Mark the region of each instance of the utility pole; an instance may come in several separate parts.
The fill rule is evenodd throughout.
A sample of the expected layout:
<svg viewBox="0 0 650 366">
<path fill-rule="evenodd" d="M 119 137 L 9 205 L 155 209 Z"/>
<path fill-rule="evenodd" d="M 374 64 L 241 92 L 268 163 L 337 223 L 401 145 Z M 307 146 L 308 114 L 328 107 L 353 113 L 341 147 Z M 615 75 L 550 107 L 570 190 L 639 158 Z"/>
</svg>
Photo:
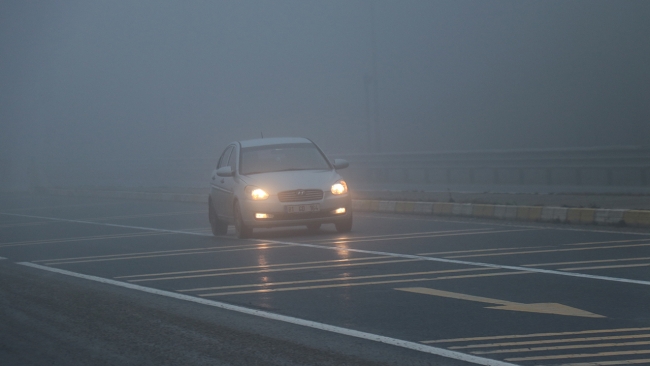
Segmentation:
<svg viewBox="0 0 650 366">
<path fill-rule="evenodd" d="M 366 126 L 366 152 L 370 153 L 374 151 L 373 138 L 373 120 L 371 115 L 370 104 L 370 85 L 372 84 L 373 80 L 372 76 L 366 73 L 363 78 L 365 97 L 365 104 Z"/>
<path fill-rule="evenodd" d="M 372 63 L 372 73 L 371 78 L 373 85 L 373 95 L 374 101 L 373 105 L 374 109 L 374 141 L 373 152 L 381 152 L 381 136 L 379 123 L 378 100 L 377 71 L 377 50 L 375 28 L 375 19 L 374 0 L 370 0 L 371 29 L 371 41 Z"/>
</svg>

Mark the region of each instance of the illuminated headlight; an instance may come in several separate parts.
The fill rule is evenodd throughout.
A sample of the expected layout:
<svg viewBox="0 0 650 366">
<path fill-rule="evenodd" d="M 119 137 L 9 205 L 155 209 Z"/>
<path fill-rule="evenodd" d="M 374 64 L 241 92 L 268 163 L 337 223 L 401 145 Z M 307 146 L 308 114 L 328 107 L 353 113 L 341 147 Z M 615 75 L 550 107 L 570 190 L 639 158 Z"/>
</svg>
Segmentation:
<svg viewBox="0 0 650 366">
<path fill-rule="evenodd" d="M 344 214 L 346 212 L 346 208 L 338 208 L 332 212 L 335 214 Z"/>
<path fill-rule="evenodd" d="M 331 188 L 331 192 L 335 195 L 340 195 L 348 192 L 347 184 L 344 180 L 340 180 L 333 184 Z"/>
<path fill-rule="evenodd" d="M 272 214 L 260 213 L 256 213 L 255 216 L 256 219 L 269 219 L 273 218 L 273 216 Z"/>
<path fill-rule="evenodd" d="M 269 194 L 260 188 L 258 188 L 253 186 L 250 186 L 246 187 L 246 194 L 254 200 L 264 200 L 268 198 Z"/>
</svg>

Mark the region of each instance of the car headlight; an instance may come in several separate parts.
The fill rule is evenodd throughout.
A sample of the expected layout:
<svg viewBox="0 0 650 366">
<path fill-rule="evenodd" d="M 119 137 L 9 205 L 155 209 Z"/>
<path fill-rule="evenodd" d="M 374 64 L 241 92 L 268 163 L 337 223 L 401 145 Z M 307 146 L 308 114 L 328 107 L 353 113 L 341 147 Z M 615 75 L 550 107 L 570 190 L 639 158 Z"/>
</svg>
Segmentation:
<svg viewBox="0 0 650 366">
<path fill-rule="evenodd" d="M 245 190 L 246 193 L 251 199 L 256 200 L 264 200 L 268 198 L 269 194 L 262 189 L 257 187 L 251 186 L 247 186 Z"/>
<path fill-rule="evenodd" d="M 340 195 L 348 192 L 347 183 L 343 180 L 339 180 L 331 186 L 331 192 L 335 195 Z"/>
</svg>

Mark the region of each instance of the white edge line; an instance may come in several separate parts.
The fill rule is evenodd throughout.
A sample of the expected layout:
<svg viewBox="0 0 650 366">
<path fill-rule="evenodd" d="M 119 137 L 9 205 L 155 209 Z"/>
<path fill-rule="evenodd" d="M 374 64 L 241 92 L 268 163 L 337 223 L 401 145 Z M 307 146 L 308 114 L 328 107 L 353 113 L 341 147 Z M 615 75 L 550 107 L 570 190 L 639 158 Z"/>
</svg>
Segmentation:
<svg viewBox="0 0 650 366">
<path fill-rule="evenodd" d="M 149 231 L 165 232 L 170 233 L 185 234 L 203 236 L 211 236 L 213 235 L 184 231 L 174 230 L 153 228 L 114 224 L 98 222 L 87 221 L 81 220 L 67 219 L 47 217 L 8 213 L 0 212 L 0 214 L 5 215 L 23 217 L 43 219 L 75 223 L 89 224 L 124 228 L 135 229 Z"/>
<path fill-rule="evenodd" d="M 444 357 L 486 366 L 513 366 L 514 364 L 504 362 L 466 354 L 417 343 L 359 331 L 283 315 L 248 308 L 215 301 L 157 289 L 113 280 L 40 265 L 29 262 L 18 262 L 17 264 L 79 278 L 130 289 L 210 306 L 232 311 L 316 329 L 391 345 Z"/>
</svg>

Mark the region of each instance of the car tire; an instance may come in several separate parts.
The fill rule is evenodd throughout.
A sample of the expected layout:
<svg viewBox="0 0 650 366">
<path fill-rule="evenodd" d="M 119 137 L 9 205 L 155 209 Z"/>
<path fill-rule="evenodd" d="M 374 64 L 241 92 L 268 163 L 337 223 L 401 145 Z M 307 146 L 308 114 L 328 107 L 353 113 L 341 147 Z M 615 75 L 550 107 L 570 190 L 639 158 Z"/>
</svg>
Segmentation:
<svg viewBox="0 0 650 366">
<path fill-rule="evenodd" d="M 242 218 L 241 209 L 239 203 L 235 202 L 233 210 L 234 214 L 235 228 L 238 238 L 243 239 L 249 238 L 253 234 L 253 229 L 247 226 L 244 222 Z"/>
<path fill-rule="evenodd" d="M 350 232 L 352 228 L 353 218 L 351 212 L 349 216 L 349 217 L 343 220 L 342 220 L 335 222 L 335 226 L 337 231 L 340 233 L 345 233 Z"/>
<path fill-rule="evenodd" d="M 306 225 L 309 232 L 316 232 L 320 229 L 321 225 L 321 223 L 311 223 Z"/>
<path fill-rule="evenodd" d="M 226 234 L 228 229 L 228 223 L 223 221 L 219 219 L 214 209 L 211 199 L 209 199 L 209 216 L 208 214 L 209 221 L 213 235 L 218 236 Z"/>
</svg>

